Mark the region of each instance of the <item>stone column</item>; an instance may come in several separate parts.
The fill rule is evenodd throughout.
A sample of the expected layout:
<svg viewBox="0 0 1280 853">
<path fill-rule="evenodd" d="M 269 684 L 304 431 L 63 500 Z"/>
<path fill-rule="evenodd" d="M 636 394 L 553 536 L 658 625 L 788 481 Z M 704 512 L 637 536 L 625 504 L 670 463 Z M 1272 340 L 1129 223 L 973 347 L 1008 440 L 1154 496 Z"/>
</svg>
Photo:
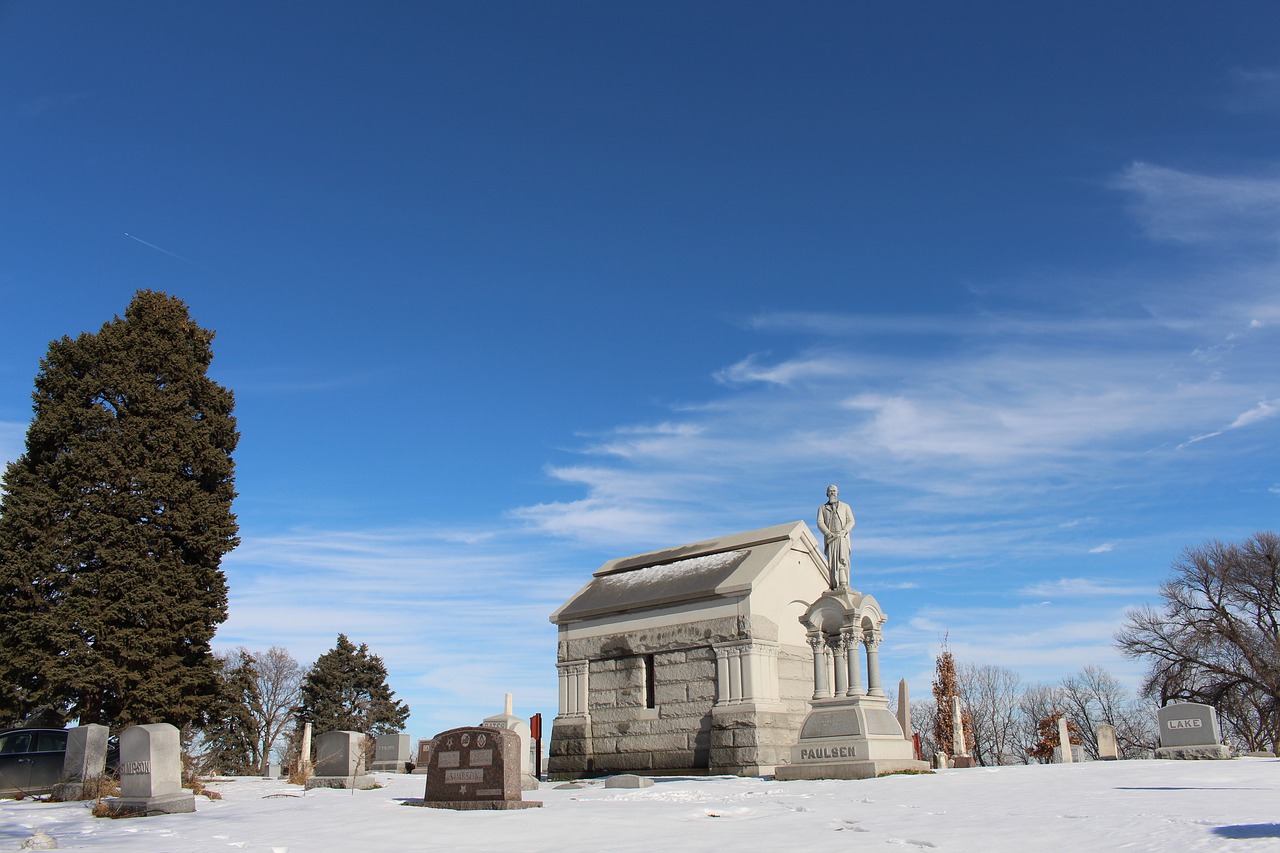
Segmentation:
<svg viewBox="0 0 1280 853">
<path fill-rule="evenodd" d="M 558 663 L 560 708 L 559 717 L 587 715 L 588 709 L 587 681 L 589 662 L 584 660 Z"/>
<path fill-rule="evenodd" d="M 312 750 L 312 723 L 307 721 L 304 725 L 300 747 L 299 758 L 299 773 L 304 776 L 308 776 L 312 773 L 313 766 L 311 758 Z"/>
<path fill-rule="evenodd" d="M 960 699 L 958 696 L 952 696 L 952 720 L 953 732 L 952 755 L 957 756 L 968 756 L 968 749 L 964 734 L 963 717 Z"/>
<path fill-rule="evenodd" d="M 861 636 L 857 629 L 847 628 L 841 632 L 845 635 L 848 650 L 847 654 L 848 682 L 847 694 L 852 697 L 866 694 L 862 682 L 861 667 L 859 657 L 860 653 L 859 644 Z"/>
<path fill-rule="evenodd" d="M 848 687 L 848 658 L 849 650 L 844 632 L 829 639 L 829 644 L 835 659 L 834 673 L 835 679 L 835 697 L 843 697 L 847 695 Z"/>
<path fill-rule="evenodd" d="M 815 687 L 813 700 L 831 698 L 831 692 L 828 684 L 824 637 L 820 634 L 813 634 L 808 636 L 808 642 L 813 652 L 814 680 Z"/>
<path fill-rule="evenodd" d="M 867 648 L 867 668 L 868 694 L 872 696 L 886 696 L 881 686 L 880 671 L 878 656 L 878 647 L 882 638 L 880 632 L 874 629 L 864 634 L 864 642 Z"/>
<path fill-rule="evenodd" d="M 1074 763 L 1066 716 L 1058 716 L 1057 726 L 1058 730 L 1060 758 L 1060 763 Z"/>
<path fill-rule="evenodd" d="M 713 647 L 716 658 L 717 688 L 716 702 L 721 705 L 726 704 L 733 699 L 730 689 L 728 650 L 721 647 Z"/>
<path fill-rule="evenodd" d="M 912 740 L 913 731 L 911 727 L 908 685 L 905 679 L 900 679 L 898 694 L 898 719 L 907 740 Z"/>
<path fill-rule="evenodd" d="M 741 674 L 742 696 L 748 702 L 758 699 L 755 672 L 756 663 L 755 656 L 755 646 L 750 645 L 743 647 L 741 653 Z"/>
</svg>

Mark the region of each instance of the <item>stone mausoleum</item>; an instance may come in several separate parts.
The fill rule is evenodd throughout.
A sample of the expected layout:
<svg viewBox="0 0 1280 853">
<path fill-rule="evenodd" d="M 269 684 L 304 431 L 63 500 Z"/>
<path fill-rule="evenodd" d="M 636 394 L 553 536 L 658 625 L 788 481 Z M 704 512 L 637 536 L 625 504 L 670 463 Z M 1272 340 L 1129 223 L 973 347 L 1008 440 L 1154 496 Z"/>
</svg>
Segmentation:
<svg viewBox="0 0 1280 853">
<path fill-rule="evenodd" d="M 877 708 L 878 719 L 894 720 L 886 710 L 876 651 L 885 617 L 872 597 L 841 587 L 839 620 L 825 613 L 835 605 L 827 559 L 807 525 L 799 521 L 607 562 L 594 572 L 593 578 L 550 617 L 558 629 L 559 711 L 552 730 L 548 771 L 553 779 L 617 773 L 769 775 L 790 762 L 806 719 L 816 702 L 827 704 L 833 695 L 854 697 Z M 910 736 L 895 728 L 898 740 Z"/>
</svg>

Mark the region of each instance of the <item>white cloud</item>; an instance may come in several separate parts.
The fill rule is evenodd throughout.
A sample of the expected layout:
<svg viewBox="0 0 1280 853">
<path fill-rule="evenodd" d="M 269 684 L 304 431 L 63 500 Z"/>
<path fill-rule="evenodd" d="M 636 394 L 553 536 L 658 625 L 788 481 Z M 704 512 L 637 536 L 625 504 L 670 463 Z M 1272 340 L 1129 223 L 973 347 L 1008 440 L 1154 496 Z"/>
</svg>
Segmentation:
<svg viewBox="0 0 1280 853">
<path fill-rule="evenodd" d="M 1280 240 L 1280 178 L 1272 176 L 1218 176 L 1198 174 L 1136 161 L 1126 169 L 1116 181 L 1116 186 L 1132 195 L 1132 209 L 1152 239 L 1186 243 L 1230 243 L 1259 242 L 1274 244 Z"/>
<path fill-rule="evenodd" d="M 1113 543 L 1105 543 L 1088 550 L 1088 553 L 1093 554 L 1106 553 L 1111 551 L 1115 548 Z"/>
</svg>

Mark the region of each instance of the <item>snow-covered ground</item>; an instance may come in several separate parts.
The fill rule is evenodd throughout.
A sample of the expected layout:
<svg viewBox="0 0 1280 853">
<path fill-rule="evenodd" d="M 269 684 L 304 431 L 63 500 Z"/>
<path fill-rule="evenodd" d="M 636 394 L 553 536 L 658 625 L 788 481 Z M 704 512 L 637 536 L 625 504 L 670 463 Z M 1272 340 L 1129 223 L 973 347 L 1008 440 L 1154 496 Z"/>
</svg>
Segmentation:
<svg viewBox="0 0 1280 853">
<path fill-rule="evenodd" d="M 39 827 L 57 839 L 60 850 L 127 851 L 275 851 L 279 853 L 322 853 L 326 851 L 639 851 L 704 851 L 917 849 L 947 851 L 1053 851 L 1066 850 L 1243 851 L 1280 849 L 1280 759 L 1243 758 L 1230 761 L 1139 761 L 951 770 L 928 776 L 900 776 L 858 781 L 777 781 L 729 777 L 660 779 L 648 789 L 556 789 L 554 782 L 524 796 L 544 801 L 544 808 L 505 812 L 458 812 L 401 806 L 405 800 L 423 796 L 425 777 L 377 774 L 382 788 L 367 791 L 303 790 L 280 782 L 245 778 L 213 783 L 223 800 L 197 799 L 197 814 L 121 820 L 94 819 L 84 803 L 51 804 L 28 801 L 0 802 L 0 850 L 14 850 Z"/>
</svg>

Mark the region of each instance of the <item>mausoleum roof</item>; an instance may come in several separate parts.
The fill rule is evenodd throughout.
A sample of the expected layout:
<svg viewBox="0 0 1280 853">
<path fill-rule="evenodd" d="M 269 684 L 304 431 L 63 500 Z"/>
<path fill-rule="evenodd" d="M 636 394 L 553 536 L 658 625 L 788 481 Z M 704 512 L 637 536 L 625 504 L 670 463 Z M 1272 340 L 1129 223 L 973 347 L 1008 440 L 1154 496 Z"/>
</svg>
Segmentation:
<svg viewBox="0 0 1280 853">
<path fill-rule="evenodd" d="M 595 571 L 592 580 L 551 615 L 551 622 L 561 624 L 602 615 L 746 593 L 783 557 L 794 550 L 811 556 L 816 572 L 825 573 L 826 565 L 820 547 L 803 521 L 789 523 L 608 561 Z"/>
</svg>

